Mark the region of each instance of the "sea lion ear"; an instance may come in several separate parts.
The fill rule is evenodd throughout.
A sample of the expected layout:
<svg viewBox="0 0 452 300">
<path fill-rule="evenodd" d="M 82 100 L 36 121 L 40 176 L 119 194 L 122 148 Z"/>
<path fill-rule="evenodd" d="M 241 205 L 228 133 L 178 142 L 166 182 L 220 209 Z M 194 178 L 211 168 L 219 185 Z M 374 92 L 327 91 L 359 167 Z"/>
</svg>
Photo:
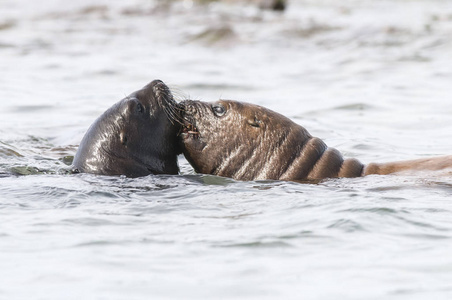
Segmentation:
<svg viewBox="0 0 452 300">
<path fill-rule="evenodd" d="M 248 124 L 254 127 L 258 127 L 256 128 L 260 127 L 261 122 L 258 118 L 257 120 L 257 117 L 253 117 L 255 118 L 251 118 L 247 120 Z"/>
</svg>

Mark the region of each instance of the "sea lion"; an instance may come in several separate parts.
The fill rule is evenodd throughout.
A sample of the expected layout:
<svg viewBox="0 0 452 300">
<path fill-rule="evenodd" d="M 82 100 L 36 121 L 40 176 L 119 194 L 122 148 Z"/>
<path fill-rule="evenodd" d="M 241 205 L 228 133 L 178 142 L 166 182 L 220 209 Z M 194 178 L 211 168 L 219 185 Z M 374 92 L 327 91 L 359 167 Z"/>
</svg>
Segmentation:
<svg viewBox="0 0 452 300">
<path fill-rule="evenodd" d="M 310 135 L 306 129 L 280 114 L 260 106 L 236 101 L 226 100 L 210 103 L 198 101 L 187 100 L 180 103 L 184 106 L 183 118 L 185 123 L 180 139 L 185 157 L 198 173 L 210 174 L 242 180 L 264 180 L 315 181 L 327 178 L 344 177 L 357 177 L 372 174 L 387 174 L 410 170 L 436 170 L 452 167 L 452 156 L 416 160 L 412 161 L 381 164 L 372 163 L 366 166 L 354 158 L 344 159 L 338 150 L 329 147 L 320 139 Z"/>
<path fill-rule="evenodd" d="M 181 153 L 181 149 L 177 141 L 177 135 L 180 130 L 180 125 L 178 121 L 180 106 L 174 100 L 168 87 L 161 80 L 154 80 L 142 89 L 135 92 L 118 102 L 106 111 L 93 123 L 84 136 L 81 142 L 73 161 L 73 173 L 81 172 L 105 175 L 124 175 L 128 177 L 137 177 L 152 174 L 178 174 L 179 170 L 177 162 L 177 155 Z"/>
</svg>

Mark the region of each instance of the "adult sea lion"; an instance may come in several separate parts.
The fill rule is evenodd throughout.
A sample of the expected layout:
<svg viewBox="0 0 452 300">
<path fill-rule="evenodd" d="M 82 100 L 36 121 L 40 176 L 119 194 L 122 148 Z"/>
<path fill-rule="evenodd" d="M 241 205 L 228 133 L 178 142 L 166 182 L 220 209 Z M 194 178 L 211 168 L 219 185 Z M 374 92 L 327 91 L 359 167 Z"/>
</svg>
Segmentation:
<svg viewBox="0 0 452 300">
<path fill-rule="evenodd" d="M 452 168 L 452 156 L 422 159 L 410 161 L 380 164 L 372 163 L 366 166 L 355 159 L 344 159 L 338 150 L 328 147 L 320 138 L 312 137 L 306 129 L 282 115 L 260 106 L 235 101 L 223 100 L 214 103 L 186 100 L 181 103 L 184 107 L 183 117 L 185 121 L 180 140 L 183 146 L 183 153 L 196 172 L 234 178 L 238 180 L 262 180 L 266 179 L 296 181 L 320 180 L 325 178 L 344 177 L 357 177 L 372 174 L 387 174 L 410 170 L 437 170 L 447 168 Z"/>
<path fill-rule="evenodd" d="M 180 130 L 179 117 L 180 106 L 175 102 L 168 87 L 161 80 L 154 80 L 142 89 L 135 92 L 118 102 L 106 111 L 93 123 L 84 136 L 73 161 L 73 171 L 107 175 L 124 175 L 128 177 L 137 177 L 152 174 L 177 174 L 179 170 L 177 162 L 177 155 L 181 153 L 181 149 L 177 141 L 177 135 Z"/>
</svg>

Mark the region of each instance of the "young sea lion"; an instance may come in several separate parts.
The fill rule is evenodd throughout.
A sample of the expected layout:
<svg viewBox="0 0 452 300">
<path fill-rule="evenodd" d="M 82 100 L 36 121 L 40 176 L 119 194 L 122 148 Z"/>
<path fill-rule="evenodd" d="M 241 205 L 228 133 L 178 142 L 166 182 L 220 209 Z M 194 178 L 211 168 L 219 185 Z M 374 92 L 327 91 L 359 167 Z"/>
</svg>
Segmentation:
<svg viewBox="0 0 452 300">
<path fill-rule="evenodd" d="M 180 107 L 174 100 L 168 87 L 161 80 L 154 80 L 142 89 L 133 93 L 115 104 L 101 115 L 90 127 L 83 138 L 73 161 L 73 171 L 107 175 L 124 175 L 128 177 L 137 177 L 152 174 L 178 174 L 177 155 L 181 153 L 181 149 L 177 141 L 177 135 L 180 130 L 180 125 L 178 121 Z"/>
<path fill-rule="evenodd" d="M 234 178 L 238 180 L 262 180 L 266 179 L 296 181 L 315 180 L 338 177 L 357 177 L 372 174 L 388 174 L 411 170 L 438 170 L 452 167 L 452 156 L 422 159 L 409 161 L 379 164 L 373 163 L 365 166 L 356 159 L 344 159 L 338 150 L 332 148 L 328 148 L 325 143 L 318 138 L 311 136 L 306 129 L 282 115 L 260 106 L 235 101 L 223 100 L 214 103 L 186 100 L 181 103 L 186 108 L 183 116 L 185 123 L 180 140 L 183 147 L 183 153 L 196 172 Z"/>
</svg>

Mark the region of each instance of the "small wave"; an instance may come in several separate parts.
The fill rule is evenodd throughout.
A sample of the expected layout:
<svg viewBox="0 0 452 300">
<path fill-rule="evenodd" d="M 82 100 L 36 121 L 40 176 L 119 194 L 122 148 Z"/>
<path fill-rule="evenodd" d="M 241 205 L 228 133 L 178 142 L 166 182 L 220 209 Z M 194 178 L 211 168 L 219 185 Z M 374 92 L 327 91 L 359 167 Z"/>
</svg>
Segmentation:
<svg viewBox="0 0 452 300">
<path fill-rule="evenodd" d="M 266 242 L 262 241 L 255 241 L 257 242 L 237 243 L 225 244 L 221 245 L 217 245 L 217 247 L 236 248 L 234 247 L 243 248 L 279 248 L 283 247 L 283 248 L 287 247 L 291 247 L 293 246 L 289 243 L 281 241 L 270 241 Z"/>
</svg>

